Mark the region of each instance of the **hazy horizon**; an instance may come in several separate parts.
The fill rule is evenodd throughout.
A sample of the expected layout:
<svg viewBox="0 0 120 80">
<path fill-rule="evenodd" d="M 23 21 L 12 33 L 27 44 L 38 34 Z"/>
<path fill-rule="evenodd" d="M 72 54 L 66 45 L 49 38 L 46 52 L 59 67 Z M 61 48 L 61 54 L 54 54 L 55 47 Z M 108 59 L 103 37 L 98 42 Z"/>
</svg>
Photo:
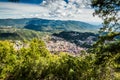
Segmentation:
<svg viewBox="0 0 120 80">
<path fill-rule="evenodd" d="M 1 2 L 4 0 L 0 0 L 0 19 L 5 19 L 10 18 L 14 19 L 23 18 L 39 18 L 46 19 L 63 20 L 70 20 L 81 21 L 89 23 L 94 23 L 98 24 L 102 23 L 102 20 L 96 16 L 97 17 L 93 17 L 94 8 L 93 10 L 90 6 L 91 5 L 87 5 L 86 6 L 87 2 L 82 3 L 82 1 L 80 0 L 69 0 L 69 3 L 67 3 L 63 0 L 54 0 L 56 1 L 50 0 L 44 0 L 43 3 L 42 0 L 41 1 L 42 3 L 38 4 L 31 3 L 31 4 L 25 2 L 23 1 L 25 0 L 19 0 L 24 2 L 22 4 L 22 2 L 18 3 L 5 2 Z M 31 1 L 33 0 L 29 0 Z M 85 1 L 87 0 L 83 0 Z"/>
</svg>

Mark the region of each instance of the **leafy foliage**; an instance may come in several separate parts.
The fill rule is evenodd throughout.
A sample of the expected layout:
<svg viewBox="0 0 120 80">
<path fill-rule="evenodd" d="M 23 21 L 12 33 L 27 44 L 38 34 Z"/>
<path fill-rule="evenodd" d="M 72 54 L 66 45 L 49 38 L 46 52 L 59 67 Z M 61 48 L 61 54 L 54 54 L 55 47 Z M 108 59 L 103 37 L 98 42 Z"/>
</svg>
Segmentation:
<svg viewBox="0 0 120 80">
<path fill-rule="evenodd" d="M 95 11 L 94 15 L 98 15 L 99 17 L 103 19 L 104 23 L 103 21 L 103 26 L 100 31 L 100 33 L 108 32 L 106 34 L 102 35 L 100 35 L 99 39 L 94 46 L 93 51 L 96 55 L 96 59 L 95 63 L 97 70 L 98 70 L 100 71 L 96 74 L 99 75 L 98 79 L 103 80 L 109 80 L 113 79 L 112 80 L 116 79 L 119 80 L 120 78 L 120 77 L 115 78 L 116 76 L 115 74 L 117 73 L 118 74 L 120 73 L 119 68 L 120 63 L 119 65 L 120 45 L 119 46 L 120 42 L 120 38 L 116 39 L 116 37 L 120 37 L 120 23 L 119 25 L 120 17 L 118 15 L 119 10 L 120 6 L 120 0 L 92 0 L 92 5 L 95 9 Z"/>
<path fill-rule="evenodd" d="M 47 50 L 45 44 L 40 40 L 34 39 L 28 44 L 30 44 L 28 48 L 24 48 L 24 47 L 19 50 L 16 51 L 13 47 L 13 45 L 11 42 L 7 41 L 1 41 L 0 44 L 0 60 L 0 79 L 13 80 L 42 80 L 40 79 L 53 80 L 59 79 L 66 80 L 71 80 L 76 79 L 74 80 L 85 79 L 92 79 L 92 70 L 94 59 L 94 55 L 84 55 L 81 57 L 74 57 L 65 53 L 62 53 L 62 52 L 59 54 L 58 55 L 52 54 Z"/>
<path fill-rule="evenodd" d="M 106 77 L 110 75 L 109 74 L 112 76 L 116 76 L 115 75 L 110 73 L 113 72 L 114 71 L 108 72 L 106 72 L 106 70 L 108 71 L 112 69 L 113 70 L 113 64 L 115 69 L 116 66 L 116 70 L 118 70 L 119 64 L 119 59 L 118 55 L 114 57 L 109 51 L 103 54 L 106 56 L 102 56 L 104 55 L 98 52 L 100 54 L 91 54 L 81 53 L 81 56 L 73 56 L 66 53 L 61 52 L 58 54 L 53 54 L 49 52 L 46 48 L 46 46 L 43 41 L 35 39 L 34 38 L 31 42 L 27 42 L 28 45 L 29 43 L 29 47 L 22 47 L 21 49 L 17 50 L 12 46 L 16 43 L 14 43 L 10 41 L 0 41 L 0 79 L 11 80 L 54 80 L 58 79 L 65 80 L 97 80 L 104 80 L 108 79 L 109 80 L 111 77 Z M 110 65 L 110 67 L 108 66 L 111 62 L 111 60 L 114 60 L 115 64 L 112 62 L 112 66 Z M 106 51 L 109 50 L 106 46 Z M 26 44 L 25 41 L 24 44 Z M 113 77 L 113 78 L 117 78 L 115 77 Z M 102 47 L 101 50 L 103 49 Z M 99 47 L 98 49 L 100 49 Z M 118 51 L 119 53 L 119 50 Z"/>
<path fill-rule="evenodd" d="M 120 0 L 92 0 L 92 5 L 95 9 L 95 13 L 92 15 L 97 15 L 101 18 L 102 18 L 104 22 L 103 23 L 103 28 L 101 28 L 101 31 L 106 31 L 104 30 L 109 31 L 115 31 L 119 29 L 120 29 L 120 25 L 119 27 L 120 23 L 119 25 L 120 18 L 118 13 L 120 6 Z"/>
</svg>

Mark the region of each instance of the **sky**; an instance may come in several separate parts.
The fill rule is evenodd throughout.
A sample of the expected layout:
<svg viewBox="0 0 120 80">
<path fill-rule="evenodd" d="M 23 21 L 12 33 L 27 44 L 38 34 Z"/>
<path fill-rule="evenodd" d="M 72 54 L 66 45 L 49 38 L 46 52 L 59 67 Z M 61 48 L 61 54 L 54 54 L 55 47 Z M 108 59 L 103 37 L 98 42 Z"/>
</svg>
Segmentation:
<svg viewBox="0 0 120 80">
<path fill-rule="evenodd" d="M 93 17 L 93 15 L 92 15 L 94 11 L 95 10 L 91 8 L 90 4 L 90 0 L 69 0 L 68 3 L 63 0 L 42 0 L 44 1 L 36 0 L 29 0 L 28 2 L 24 0 L 20 0 L 20 3 L 2 2 L 6 0 L 0 0 L 0 19 L 13 18 L 40 18 L 47 19 L 64 20 L 73 20 L 86 22 L 91 23 L 96 23 L 94 24 L 98 23 L 98 24 L 102 22 L 102 20 L 96 16 L 97 17 Z"/>
</svg>

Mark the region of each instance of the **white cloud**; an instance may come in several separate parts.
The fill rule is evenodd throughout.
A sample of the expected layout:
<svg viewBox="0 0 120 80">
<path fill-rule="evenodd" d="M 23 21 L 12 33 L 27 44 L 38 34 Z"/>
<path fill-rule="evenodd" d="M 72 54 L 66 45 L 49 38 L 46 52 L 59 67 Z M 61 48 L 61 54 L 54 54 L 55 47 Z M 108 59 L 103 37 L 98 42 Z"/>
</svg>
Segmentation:
<svg viewBox="0 0 120 80">
<path fill-rule="evenodd" d="M 92 14 L 94 11 L 93 9 L 87 8 L 90 6 L 84 6 L 84 9 L 83 6 L 84 5 L 88 3 L 83 4 L 79 1 L 83 1 L 81 0 L 69 0 L 69 3 L 68 4 L 62 0 L 44 0 L 44 2 L 42 4 L 38 5 L 26 4 L 10 3 L 6 3 L 0 2 L 0 19 L 5 18 L 30 18 L 34 17 L 48 19 L 52 19 L 67 20 L 75 20 L 87 22 L 101 22 L 101 20 L 97 17 L 93 17 Z"/>
<path fill-rule="evenodd" d="M 90 0 L 69 0 L 69 3 L 67 3 L 63 0 L 44 0 L 44 2 L 40 5 L 43 6 L 45 9 L 46 7 L 49 11 L 49 15 L 50 13 L 52 18 L 53 17 L 57 19 L 64 19 L 75 20 L 79 20 L 87 22 L 101 22 L 101 20 L 97 17 L 93 17 L 92 12 L 93 14 L 94 10 L 90 8 L 90 3 L 91 5 Z"/>
</svg>

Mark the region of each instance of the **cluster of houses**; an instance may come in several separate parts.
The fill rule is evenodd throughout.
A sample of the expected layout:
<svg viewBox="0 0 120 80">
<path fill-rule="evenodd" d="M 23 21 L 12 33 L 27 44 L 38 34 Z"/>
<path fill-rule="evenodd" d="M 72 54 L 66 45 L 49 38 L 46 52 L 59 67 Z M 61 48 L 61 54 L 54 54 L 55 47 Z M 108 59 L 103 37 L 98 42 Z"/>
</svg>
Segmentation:
<svg viewBox="0 0 120 80">
<path fill-rule="evenodd" d="M 47 48 L 51 53 L 64 52 L 70 53 L 71 54 L 76 55 L 82 53 L 80 52 L 86 49 L 83 48 L 78 46 L 74 43 L 69 42 L 60 38 L 55 37 L 47 41 L 45 41 Z M 18 50 L 19 50 L 24 47 L 27 48 L 29 47 L 29 44 L 23 44 L 23 42 L 15 40 L 17 41 L 13 42 L 15 43 L 14 46 L 15 49 Z"/>
<path fill-rule="evenodd" d="M 68 42 L 69 41 L 61 40 L 55 40 L 57 41 L 53 40 L 50 40 L 49 42 L 48 40 L 46 44 L 48 49 L 49 50 L 54 53 L 57 52 L 67 52 L 73 54 L 78 54 L 83 50 L 85 49 L 78 46 L 76 46 L 76 44 Z"/>
</svg>

